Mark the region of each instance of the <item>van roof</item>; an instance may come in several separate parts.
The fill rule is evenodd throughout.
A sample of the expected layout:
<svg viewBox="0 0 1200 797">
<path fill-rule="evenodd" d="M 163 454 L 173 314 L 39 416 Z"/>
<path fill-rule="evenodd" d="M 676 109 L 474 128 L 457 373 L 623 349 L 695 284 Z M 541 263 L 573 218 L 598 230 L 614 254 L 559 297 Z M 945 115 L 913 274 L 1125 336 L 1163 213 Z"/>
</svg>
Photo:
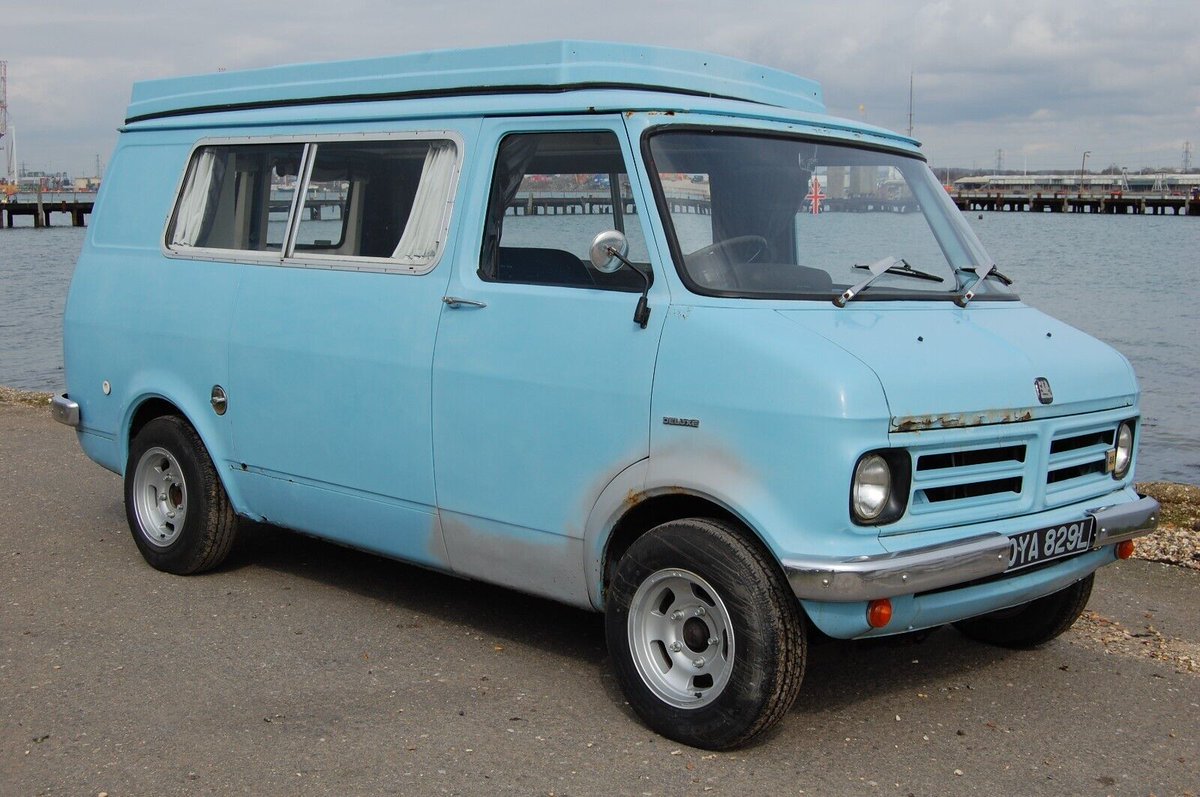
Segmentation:
<svg viewBox="0 0 1200 797">
<path fill-rule="evenodd" d="M 478 94 L 561 92 L 579 89 L 633 89 L 731 99 L 813 113 L 825 112 L 819 83 L 779 70 L 728 57 L 679 49 L 588 41 L 551 41 L 538 43 L 467 49 L 430 51 L 359 60 L 300 64 L 135 82 L 125 122 L 197 113 L 278 106 Z"/>
</svg>

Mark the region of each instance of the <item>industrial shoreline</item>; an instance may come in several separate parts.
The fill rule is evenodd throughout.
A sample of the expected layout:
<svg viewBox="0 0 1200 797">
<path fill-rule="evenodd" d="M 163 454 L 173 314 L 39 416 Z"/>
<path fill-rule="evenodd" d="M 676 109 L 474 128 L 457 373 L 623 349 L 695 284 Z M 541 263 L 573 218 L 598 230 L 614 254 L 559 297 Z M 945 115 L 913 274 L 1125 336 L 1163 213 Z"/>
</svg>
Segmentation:
<svg viewBox="0 0 1200 797">
<path fill-rule="evenodd" d="M 1157 499 L 1163 507 L 1159 529 L 1154 533 L 1138 540 L 1134 557 L 1148 561 L 1165 563 L 1200 571 L 1200 486 L 1167 482 L 1139 482 L 1136 486 L 1139 491 Z M 0 404 L 15 404 L 46 411 L 51 393 L 26 391 L 0 386 Z"/>
</svg>

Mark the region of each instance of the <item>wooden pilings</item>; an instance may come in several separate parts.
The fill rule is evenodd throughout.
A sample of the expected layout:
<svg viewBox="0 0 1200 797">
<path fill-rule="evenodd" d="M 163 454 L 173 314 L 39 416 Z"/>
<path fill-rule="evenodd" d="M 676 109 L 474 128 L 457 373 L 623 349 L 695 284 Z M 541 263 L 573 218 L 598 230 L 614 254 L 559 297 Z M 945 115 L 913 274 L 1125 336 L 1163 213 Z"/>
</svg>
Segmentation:
<svg viewBox="0 0 1200 797">
<path fill-rule="evenodd" d="M 541 196 L 530 195 L 514 199 L 507 208 L 508 214 L 513 216 L 558 215 L 575 215 L 612 214 L 613 200 L 607 196 Z M 632 198 L 623 198 L 621 202 L 623 214 L 631 214 L 636 212 L 636 206 Z"/>
<path fill-rule="evenodd" d="M 0 202 L 0 226 L 11 228 L 14 226 L 14 216 L 32 216 L 35 227 L 50 227 L 53 214 L 60 213 L 69 214 L 73 227 L 86 227 L 86 217 L 92 213 L 94 201 L 60 200 L 56 201 Z"/>
<path fill-rule="evenodd" d="M 1121 193 L 1089 195 L 1052 194 L 1048 196 L 1041 194 L 960 193 L 951 195 L 954 202 L 962 211 L 1039 212 L 1052 212 L 1130 215 L 1170 215 L 1200 217 L 1200 199 L 1191 199 L 1181 196 L 1160 196 L 1128 195 Z"/>
</svg>

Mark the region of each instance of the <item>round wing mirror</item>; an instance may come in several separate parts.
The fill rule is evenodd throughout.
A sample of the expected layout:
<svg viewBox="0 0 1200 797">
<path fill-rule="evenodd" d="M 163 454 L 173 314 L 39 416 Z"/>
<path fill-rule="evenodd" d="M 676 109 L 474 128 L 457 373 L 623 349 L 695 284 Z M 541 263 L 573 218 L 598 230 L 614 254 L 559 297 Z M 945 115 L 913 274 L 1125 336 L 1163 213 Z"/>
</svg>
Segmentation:
<svg viewBox="0 0 1200 797">
<path fill-rule="evenodd" d="M 613 252 L 624 257 L 628 250 L 628 243 L 624 234 L 614 229 L 599 233 L 592 242 L 589 255 L 591 264 L 599 271 L 606 274 L 614 273 L 621 268 L 622 262 Z"/>
</svg>

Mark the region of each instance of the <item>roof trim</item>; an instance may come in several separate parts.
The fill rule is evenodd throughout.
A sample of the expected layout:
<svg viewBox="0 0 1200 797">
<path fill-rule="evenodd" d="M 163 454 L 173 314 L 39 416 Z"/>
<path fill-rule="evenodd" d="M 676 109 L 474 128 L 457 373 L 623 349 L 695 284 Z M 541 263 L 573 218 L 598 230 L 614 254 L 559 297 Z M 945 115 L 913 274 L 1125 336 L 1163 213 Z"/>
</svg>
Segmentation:
<svg viewBox="0 0 1200 797">
<path fill-rule="evenodd" d="M 723 56 L 676 49 L 597 42 L 556 41 L 497 47 L 435 51 L 349 61 L 305 64 L 135 82 L 126 116 L 127 123 L 156 118 L 239 109 L 481 94 L 563 92 L 589 88 L 629 89 L 728 99 L 816 113 L 825 112 L 819 83 L 786 72 Z"/>
<path fill-rule="evenodd" d="M 274 100 L 181 108 L 150 113 L 124 119 L 127 125 L 148 120 L 201 114 L 248 110 L 347 103 L 447 98 L 453 97 L 531 94 L 556 94 L 592 90 L 616 90 L 647 91 L 677 95 L 737 101 L 746 101 L 738 97 L 691 91 L 675 87 L 614 83 L 578 83 L 580 84 L 539 86 L 531 85 L 474 87 L 458 89 L 400 92 L 384 94 L 337 95 L 290 100 Z"/>
</svg>

